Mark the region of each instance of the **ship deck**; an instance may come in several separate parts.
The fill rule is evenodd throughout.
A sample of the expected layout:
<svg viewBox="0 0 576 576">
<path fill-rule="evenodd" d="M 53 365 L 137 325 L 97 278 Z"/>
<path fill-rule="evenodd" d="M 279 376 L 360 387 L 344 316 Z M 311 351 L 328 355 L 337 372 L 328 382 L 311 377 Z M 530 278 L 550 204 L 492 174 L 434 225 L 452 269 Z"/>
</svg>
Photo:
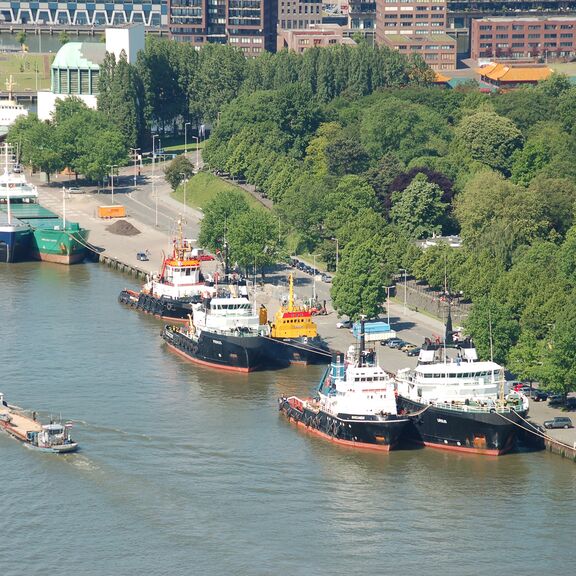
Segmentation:
<svg viewBox="0 0 576 576">
<path fill-rule="evenodd" d="M 0 415 L 6 414 L 11 417 L 11 423 L 4 425 L 8 431 L 22 440 L 27 440 L 27 433 L 32 431 L 39 432 L 42 430 L 42 425 L 38 422 L 29 417 L 25 416 L 22 414 L 4 406 L 0 406 Z"/>
</svg>

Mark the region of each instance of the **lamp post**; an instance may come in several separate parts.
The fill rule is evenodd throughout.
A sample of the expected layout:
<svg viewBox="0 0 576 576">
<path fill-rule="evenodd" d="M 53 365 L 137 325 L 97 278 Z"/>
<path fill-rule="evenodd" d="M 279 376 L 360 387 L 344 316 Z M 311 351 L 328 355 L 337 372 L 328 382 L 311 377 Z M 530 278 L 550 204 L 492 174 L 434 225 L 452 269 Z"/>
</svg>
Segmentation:
<svg viewBox="0 0 576 576">
<path fill-rule="evenodd" d="M 185 156 L 187 153 L 187 126 L 191 124 L 190 122 L 186 122 L 185 125 Z"/>
<path fill-rule="evenodd" d="M 156 192 L 155 183 L 155 139 L 159 136 L 155 133 L 152 137 L 152 193 L 155 199 L 155 226 L 158 227 L 158 200 Z"/>
<path fill-rule="evenodd" d="M 198 136 L 192 136 L 192 138 L 194 138 L 196 142 L 196 172 L 199 172 L 199 140 Z"/>
<path fill-rule="evenodd" d="M 339 242 L 337 237 L 333 237 L 332 240 L 334 240 L 336 244 L 336 266 L 335 270 L 336 272 L 338 271 L 339 261 Z"/>
<path fill-rule="evenodd" d="M 407 270 L 404 268 L 399 270 L 401 271 L 399 272 L 403 272 L 404 276 L 404 314 L 406 314 L 407 306 Z"/>
<path fill-rule="evenodd" d="M 186 212 L 186 205 L 187 207 L 186 199 L 187 185 L 188 179 L 186 174 L 184 173 L 180 173 L 180 174 L 182 177 L 182 181 L 184 184 L 184 208 Z"/>
<path fill-rule="evenodd" d="M 314 266 L 313 275 L 313 298 L 314 304 L 316 301 L 316 254 L 314 254 L 313 257 L 313 268 Z"/>
<path fill-rule="evenodd" d="M 387 286 L 385 287 L 387 294 L 387 321 L 389 327 L 390 325 L 390 290 L 395 286 Z"/>
<path fill-rule="evenodd" d="M 133 154 L 134 160 L 134 188 L 136 188 L 137 182 L 137 159 L 138 155 L 137 153 L 142 149 L 138 148 L 132 148 L 130 149 Z"/>
<path fill-rule="evenodd" d="M 111 171 L 111 203 L 114 204 L 114 168 L 118 168 L 118 165 L 107 165 L 107 167 L 109 167 Z"/>
</svg>

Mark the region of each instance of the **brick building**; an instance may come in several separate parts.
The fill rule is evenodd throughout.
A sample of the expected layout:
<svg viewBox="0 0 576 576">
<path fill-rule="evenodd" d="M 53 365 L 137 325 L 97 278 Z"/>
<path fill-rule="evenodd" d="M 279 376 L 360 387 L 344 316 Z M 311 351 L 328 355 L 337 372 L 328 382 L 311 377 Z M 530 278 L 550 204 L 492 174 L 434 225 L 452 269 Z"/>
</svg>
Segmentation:
<svg viewBox="0 0 576 576">
<path fill-rule="evenodd" d="M 278 0 L 278 27 L 285 30 L 300 29 L 306 29 L 311 26 L 322 24 L 322 0 Z"/>
<path fill-rule="evenodd" d="M 457 55 L 456 41 L 450 36 L 446 34 L 414 35 L 394 34 L 389 34 L 384 36 L 382 44 L 399 51 L 404 54 L 416 53 L 420 54 L 424 61 L 435 71 L 446 71 L 456 69 Z"/>
<path fill-rule="evenodd" d="M 325 24 L 320 26 L 312 25 L 309 28 L 300 30 L 278 30 L 278 50 L 287 49 L 300 53 L 310 48 L 317 47 L 323 47 L 340 44 L 351 45 L 357 44 L 352 39 L 343 36 L 344 29 L 340 26 L 335 24 Z"/>
<path fill-rule="evenodd" d="M 473 20 L 471 26 L 471 58 L 476 59 L 494 58 L 508 60 L 519 60 L 546 61 L 569 59 L 576 56 L 576 16 L 552 16 L 548 17 L 504 18 L 486 18 Z"/>
<path fill-rule="evenodd" d="M 274 52 L 276 48 L 276 37 L 278 6 L 278 0 L 168 0 L 168 26 L 171 38 L 199 45 L 209 42 L 228 43 L 239 48 L 248 56 L 255 56 L 266 50 Z"/>
<path fill-rule="evenodd" d="M 406 1 L 396 0 L 376 0 L 376 34 L 377 40 L 382 41 L 385 35 L 403 34 L 412 35 L 446 33 L 447 13 L 447 0 L 410 0 Z"/>
</svg>

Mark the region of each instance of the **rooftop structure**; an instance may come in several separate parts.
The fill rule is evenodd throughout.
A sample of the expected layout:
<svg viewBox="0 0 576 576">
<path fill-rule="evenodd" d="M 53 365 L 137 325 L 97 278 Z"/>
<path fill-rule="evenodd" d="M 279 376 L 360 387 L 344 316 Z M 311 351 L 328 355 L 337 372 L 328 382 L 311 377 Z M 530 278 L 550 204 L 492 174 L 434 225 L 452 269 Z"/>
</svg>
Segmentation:
<svg viewBox="0 0 576 576">
<path fill-rule="evenodd" d="M 450 36 L 446 34 L 432 34 L 427 36 L 421 35 L 388 34 L 379 39 L 381 43 L 404 54 L 415 53 L 420 54 L 423 59 L 433 70 L 438 71 L 454 70 L 456 67 L 456 58 L 457 54 L 456 41 Z"/>
<path fill-rule="evenodd" d="M 322 0 L 278 0 L 278 28 L 281 30 L 306 29 L 313 25 L 320 25 L 322 22 L 322 14 L 323 4 Z"/>
<path fill-rule="evenodd" d="M 56 25 L 94 27 L 119 26 L 131 23 L 142 24 L 148 28 L 160 28 L 167 26 L 167 0 L 132 0 L 128 2 L 121 2 L 111 3 L 48 1 L 30 2 L 16 2 L 9 0 L 0 0 L 0 21 L 17 24 L 48 25 Z"/>
<path fill-rule="evenodd" d="M 542 67 L 514 67 L 498 63 L 492 63 L 475 70 L 481 77 L 482 81 L 500 87 L 512 87 L 529 84 L 535 84 L 540 81 L 545 80 L 554 72 L 546 66 Z"/>
<path fill-rule="evenodd" d="M 354 40 L 343 36 L 343 28 L 335 24 L 325 24 L 320 26 L 312 25 L 309 28 L 300 30 L 279 30 L 278 35 L 278 50 L 287 49 L 300 53 L 310 48 L 317 47 L 322 47 L 341 44 L 352 45 L 356 44 Z"/>
</svg>

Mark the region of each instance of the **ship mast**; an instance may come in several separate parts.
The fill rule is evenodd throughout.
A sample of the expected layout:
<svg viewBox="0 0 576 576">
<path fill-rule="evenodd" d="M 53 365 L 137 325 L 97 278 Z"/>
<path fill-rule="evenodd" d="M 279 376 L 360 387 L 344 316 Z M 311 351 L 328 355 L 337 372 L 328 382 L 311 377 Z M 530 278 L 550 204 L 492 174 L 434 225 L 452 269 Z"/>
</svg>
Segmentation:
<svg viewBox="0 0 576 576">
<path fill-rule="evenodd" d="M 289 295 L 287 311 L 292 312 L 294 308 L 294 300 L 293 279 L 293 275 L 294 274 L 290 273 L 289 278 Z"/>
<path fill-rule="evenodd" d="M 5 159 L 5 167 L 6 189 L 7 215 L 8 221 L 8 225 L 12 225 L 11 216 L 11 212 L 10 195 L 8 173 L 8 165 L 9 167 L 8 154 L 9 147 L 8 143 L 4 143 Z"/>
</svg>

